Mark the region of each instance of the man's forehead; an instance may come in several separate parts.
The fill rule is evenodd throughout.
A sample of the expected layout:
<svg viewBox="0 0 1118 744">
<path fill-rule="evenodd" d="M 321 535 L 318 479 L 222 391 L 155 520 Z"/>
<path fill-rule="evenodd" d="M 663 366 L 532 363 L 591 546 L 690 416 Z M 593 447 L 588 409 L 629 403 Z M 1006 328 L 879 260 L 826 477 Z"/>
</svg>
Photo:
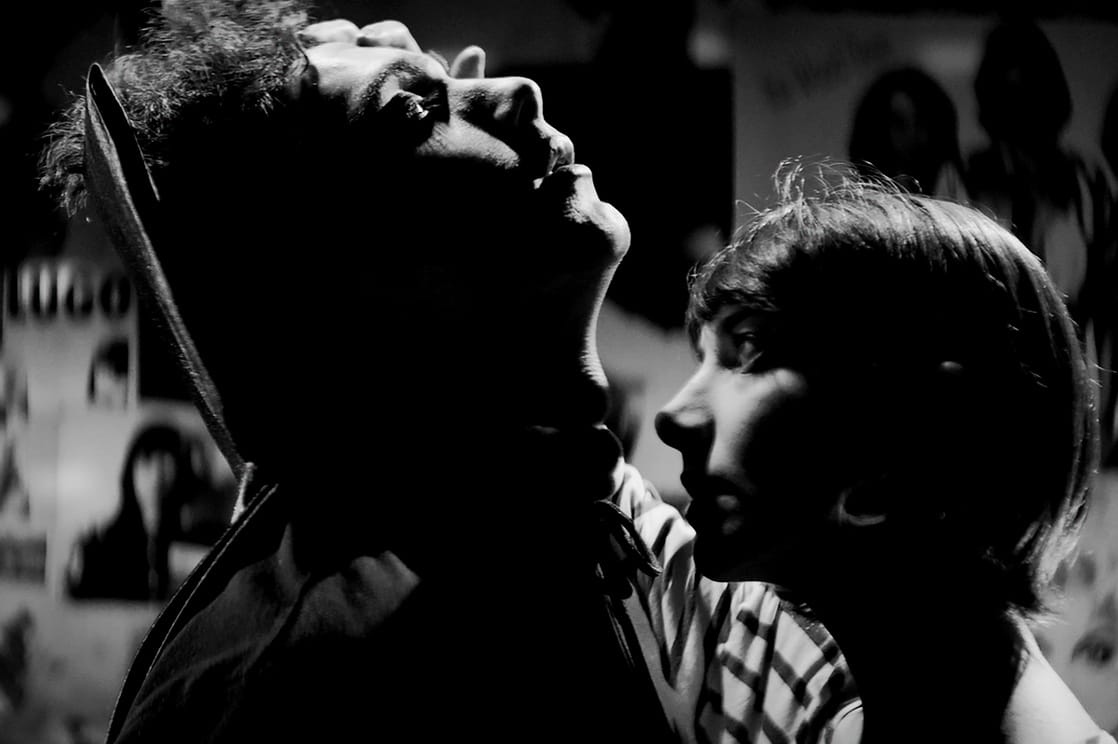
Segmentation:
<svg viewBox="0 0 1118 744">
<path fill-rule="evenodd" d="M 338 41 L 330 41 L 305 47 L 306 58 L 315 66 L 327 65 L 356 64 L 372 66 L 393 64 L 399 62 L 409 63 L 422 69 L 437 68 L 444 73 L 448 71 L 446 60 L 436 53 L 406 50 L 393 47 L 380 47 L 360 46 L 350 43 Z"/>
<path fill-rule="evenodd" d="M 303 84 L 292 90 L 293 97 L 300 98 L 307 96 L 306 81 L 313 81 L 311 96 L 323 95 L 330 97 L 341 95 L 358 105 L 363 100 L 373 101 L 385 81 L 398 76 L 417 75 L 439 78 L 447 76 L 445 61 L 434 55 L 391 47 L 363 47 L 344 42 L 325 42 L 309 48 L 305 52 L 307 65 L 299 77 Z"/>
<path fill-rule="evenodd" d="M 360 46 L 393 47 L 414 51 L 420 51 L 419 45 L 405 24 L 394 20 L 382 20 L 359 28 L 355 23 L 346 19 L 332 19 L 309 24 L 299 32 L 299 39 L 307 45 L 332 41 L 339 41 Z"/>
</svg>

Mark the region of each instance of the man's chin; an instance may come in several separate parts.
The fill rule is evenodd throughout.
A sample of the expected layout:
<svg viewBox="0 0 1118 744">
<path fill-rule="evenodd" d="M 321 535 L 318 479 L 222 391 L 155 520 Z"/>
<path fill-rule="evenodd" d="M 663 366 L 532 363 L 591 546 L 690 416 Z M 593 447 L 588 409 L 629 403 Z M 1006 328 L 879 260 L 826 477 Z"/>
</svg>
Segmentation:
<svg viewBox="0 0 1118 744">
<path fill-rule="evenodd" d="M 559 168 L 540 182 L 533 198 L 543 221 L 558 228 L 556 236 L 570 244 L 565 249 L 577 260 L 612 265 L 620 261 L 628 249 L 631 237 L 628 222 L 616 208 L 599 198 L 590 169 L 580 163 Z"/>
</svg>

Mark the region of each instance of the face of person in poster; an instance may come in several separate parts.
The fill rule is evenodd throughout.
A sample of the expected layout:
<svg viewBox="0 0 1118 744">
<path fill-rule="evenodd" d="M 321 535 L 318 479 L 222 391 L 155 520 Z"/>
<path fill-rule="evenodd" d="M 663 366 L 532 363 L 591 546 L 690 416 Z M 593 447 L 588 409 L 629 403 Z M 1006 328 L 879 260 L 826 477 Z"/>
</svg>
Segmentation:
<svg viewBox="0 0 1118 744">
<path fill-rule="evenodd" d="M 872 83 L 859 103 L 854 115 L 849 151 L 851 159 L 857 162 L 867 162 L 885 174 L 901 182 L 907 188 L 929 194 L 935 193 L 946 168 L 955 167 L 959 159 L 956 112 L 948 95 L 932 77 L 919 68 L 905 67 L 886 72 Z"/>
<path fill-rule="evenodd" d="M 1061 132 L 1071 114 L 1072 105 L 1067 81 L 1057 53 L 1045 34 L 1038 26 L 1018 19 L 998 25 L 987 36 L 982 60 L 974 82 L 981 123 L 993 141 L 1002 143 L 1020 152 L 1046 151 L 1056 146 Z"/>
<path fill-rule="evenodd" d="M 889 103 L 889 140 L 891 148 L 904 158 L 911 159 L 920 154 L 928 145 L 929 135 L 918 115 L 915 103 L 910 95 L 899 90 L 891 96 Z"/>
<path fill-rule="evenodd" d="M 91 359 L 88 386 L 88 401 L 93 406 L 113 408 L 120 408 L 126 405 L 128 395 L 130 352 L 128 342 L 122 339 L 113 339 L 98 348 Z"/>
<path fill-rule="evenodd" d="M 117 408 L 124 406 L 127 396 L 127 378 L 120 375 L 114 370 L 103 365 L 99 365 L 92 370 L 92 384 L 93 394 L 91 402 L 96 405 Z"/>
<path fill-rule="evenodd" d="M 177 505 L 169 503 L 169 498 L 175 491 L 178 474 L 178 458 L 173 452 L 156 450 L 139 456 L 133 465 L 132 474 L 136 497 L 144 525 L 149 535 L 154 535 L 160 530 L 167 519 L 176 516 L 167 512 L 177 510 Z"/>
</svg>

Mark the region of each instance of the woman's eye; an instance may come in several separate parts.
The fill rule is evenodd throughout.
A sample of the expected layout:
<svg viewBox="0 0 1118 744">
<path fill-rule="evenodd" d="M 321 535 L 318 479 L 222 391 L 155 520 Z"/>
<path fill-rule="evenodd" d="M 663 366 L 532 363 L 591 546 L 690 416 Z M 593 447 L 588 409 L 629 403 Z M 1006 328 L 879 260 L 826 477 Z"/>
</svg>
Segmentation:
<svg viewBox="0 0 1118 744">
<path fill-rule="evenodd" d="M 730 329 L 725 333 L 721 356 L 723 365 L 744 372 L 756 371 L 757 366 L 762 357 L 762 350 L 761 343 L 755 330 L 751 327 L 747 329 Z"/>
<path fill-rule="evenodd" d="M 760 344 L 756 334 L 751 332 L 734 334 L 731 339 L 736 349 L 736 358 L 743 369 L 747 371 L 753 369 L 757 364 L 761 358 L 762 352 Z"/>
<path fill-rule="evenodd" d="M 1092 634 L 1078 641 L 1072 652 L 1072 658 L 1081 658 L 1087 663 L 1093 666 L 1100 667 L 1109 664 L 1115 653 L 1114 643 L 1108 639 L 1100 637 L 1096 634 Z"/>
</svg>

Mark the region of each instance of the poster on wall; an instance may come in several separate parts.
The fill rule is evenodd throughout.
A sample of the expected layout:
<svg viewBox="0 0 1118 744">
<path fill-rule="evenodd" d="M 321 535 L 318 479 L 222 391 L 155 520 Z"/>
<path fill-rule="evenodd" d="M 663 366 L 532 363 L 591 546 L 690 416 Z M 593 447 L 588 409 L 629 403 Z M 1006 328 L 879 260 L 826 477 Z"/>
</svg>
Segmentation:
<svg viewBox="0 0 1118 744">
<path fill-rule="evenodd" d="M 30 260 L 6 272 L 3 278 L 3 307 L 5 376 L 16 378 L 8 385 L 19 390 L 18 400 L 31 420 L 47 417 L 65 410 L 122 409 L 135 404 L 136 310 L 131 284 L 120 267 L 79 258 Z"/>
<path fill-rule="evenodd" d="M 181 401 L 140 398 L 138 311 L 130 283 L 111 252 L 78 249 L 57 257 L 30 259 L 0 275 L 1 340 L 0 351 L 0 742 L 100 742 L 127 666 L 162 605 L 229 524 L 235 493 L 233 477 L 192 405 Z M 85 224 L 78 235 L 92 234 Z"/>
<path fill-rule="evenodd" d="M 9 688 L 0 687 L 0 722 L 7 732 L 22 731 L 24 737 L 2 741 L 43 742 L 51 727 L 66 729 L 66 741 L 100 741 L 127 665 L 159 609 L 229 523 L 235 491 L 233 478 L 193 408 L 177 402 L 143 401 L 137 406 L 121 410 L 90 410 L 54 415 L 50 427 L 42 427 L 39 461 L 26 470 L 33 497 L 30 522 L 37 527 L 3 534 L 8 544 L 38 546 L 34 559 L 22 557 L 19 569 L 0 576 L 0 669 L 10 680 Z M 45 489 L 36 476 L 51 476 Z"/>
<path fill-rule="evenodd" d="M 229 523 L 235 496 L 235 482 L 206 432 L 200 417 L 192 407 L 177 403 L 146 402 L 126 413 L 95 411 L 66 419 L 60 430 L 60 458 L 67 464 L 58 484 L 59 517 L 54 532 L 60 549 L 52 554 L 50 573 L 60 578 L 60 594 L 78 602 L 106 600 L 146 602 L 164 602 Z"/>
</svg>

